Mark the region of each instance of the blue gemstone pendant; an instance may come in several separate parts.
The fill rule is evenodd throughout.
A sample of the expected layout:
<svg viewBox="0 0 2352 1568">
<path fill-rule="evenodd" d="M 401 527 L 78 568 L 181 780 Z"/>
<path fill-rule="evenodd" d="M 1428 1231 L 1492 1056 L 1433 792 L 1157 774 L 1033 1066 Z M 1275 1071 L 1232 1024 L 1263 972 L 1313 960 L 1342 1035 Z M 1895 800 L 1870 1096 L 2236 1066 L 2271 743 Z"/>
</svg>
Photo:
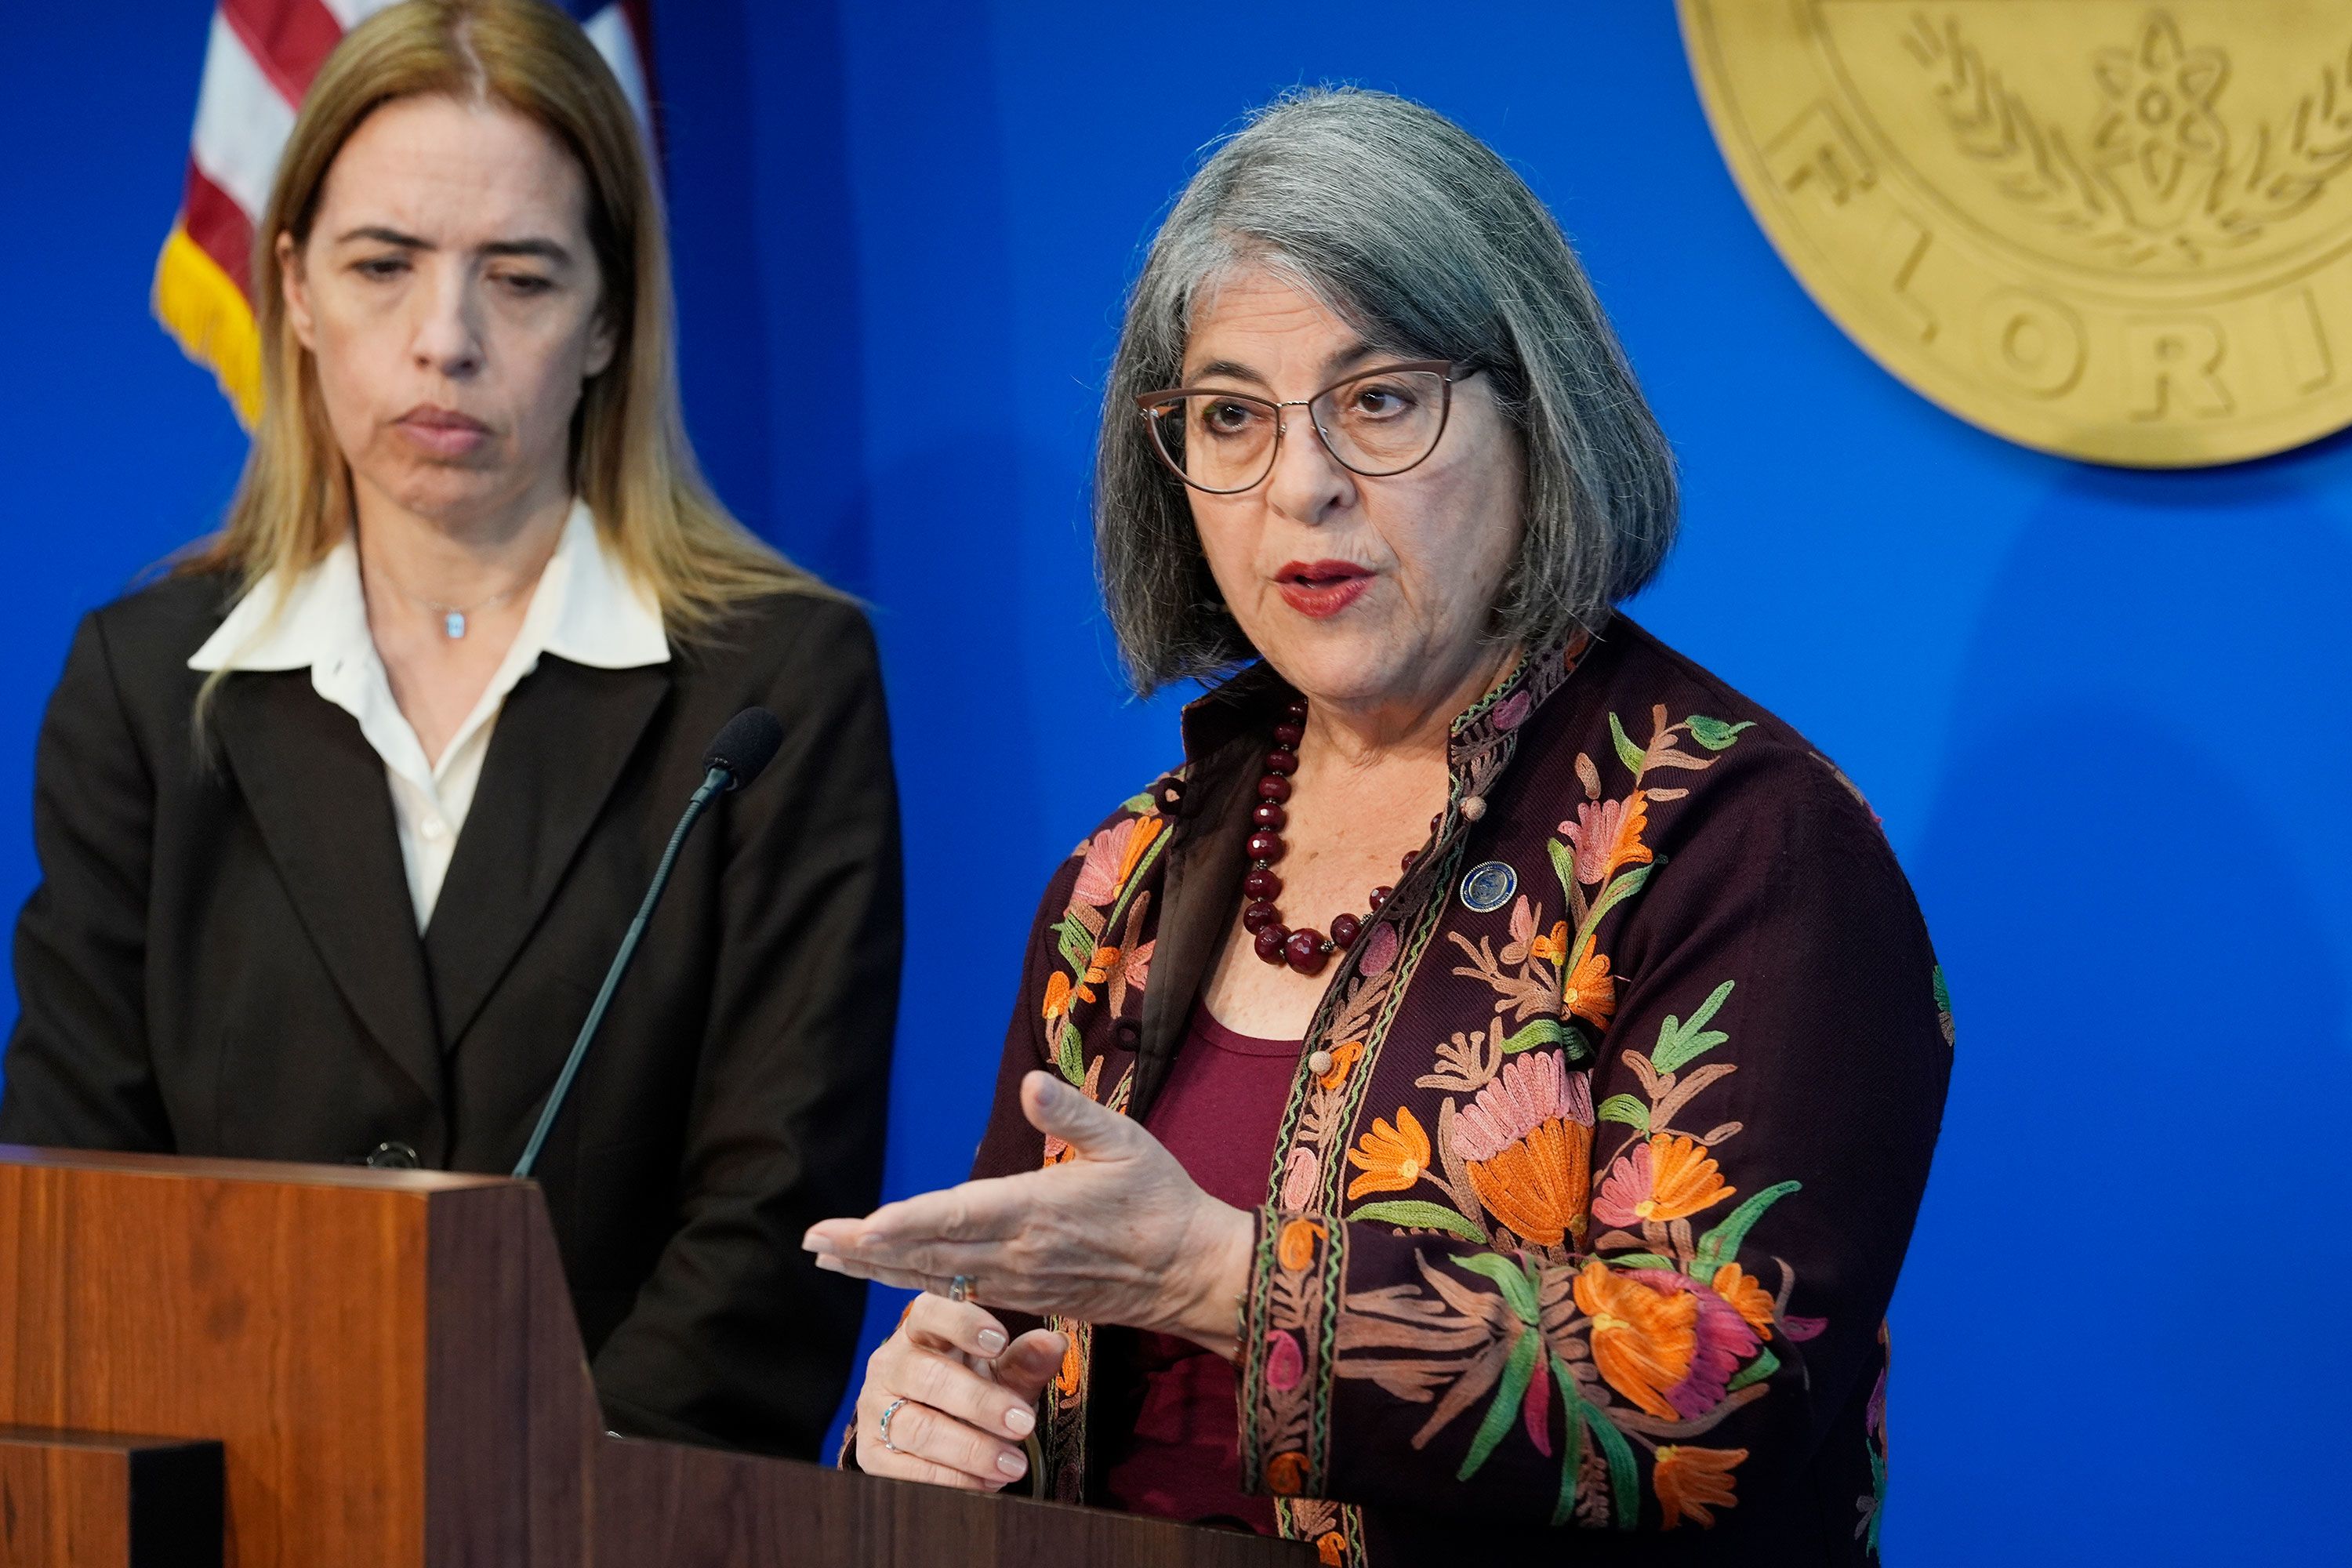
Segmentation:
<svg viewBox="0 0 2352 1568">
<path fill-rule="evenodd" d="M 467 620 L 464 613 L 453 610 L 446 613 L 445 618 L 445 634 L 451 640 L 461 639 L 467 633 Z"/>
</svg>

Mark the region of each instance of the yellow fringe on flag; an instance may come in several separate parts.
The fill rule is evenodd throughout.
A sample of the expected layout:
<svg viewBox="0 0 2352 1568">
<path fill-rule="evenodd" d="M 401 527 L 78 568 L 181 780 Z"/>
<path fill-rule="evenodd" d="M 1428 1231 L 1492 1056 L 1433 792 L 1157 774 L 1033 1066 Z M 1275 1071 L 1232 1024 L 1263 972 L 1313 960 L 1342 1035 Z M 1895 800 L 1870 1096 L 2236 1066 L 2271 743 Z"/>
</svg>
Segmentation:
<svg viewBox="0 0 2352 1568">
<path fill-rule="evenodd" d="M 183 226 L 175 224 L 159 257 L 153 281 L 152 308 L 157 318 L 191 359 L 212 370 L 244 426 L 250 431 L 257 418 L 261 393 L 257 326 L 247 300 L 232 279 L 189 237 Z"/>
</svg>

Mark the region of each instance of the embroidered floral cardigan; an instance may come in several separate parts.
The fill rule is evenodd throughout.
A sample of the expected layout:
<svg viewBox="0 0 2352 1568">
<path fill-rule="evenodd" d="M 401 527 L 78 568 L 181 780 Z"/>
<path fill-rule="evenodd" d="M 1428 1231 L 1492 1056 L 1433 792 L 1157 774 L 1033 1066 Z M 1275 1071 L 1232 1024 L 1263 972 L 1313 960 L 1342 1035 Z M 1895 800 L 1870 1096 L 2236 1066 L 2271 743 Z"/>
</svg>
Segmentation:
<svg viewBox="0 0 2352 1568">
<path fill-rule="evenodd" d="M 1885 1310 L 1926 1179 L 1948 1075 L 1951 1022 L 1917 907 L 1872 813 L 1840 773 L 1793 731 L 1619 616 L 1600 637 L 1533 655 L 1452 726 L 1450 804 L 1427 849 L 1334 971 L 1301 1054 L 1267 1179 L 1243 1315 L 1239 1447 L 1244 1488 L 1275 1496 L 1282 1528 L 1333 1563 L 1431 1562 L 1472 1542 L 1583 1560 L 1844 1563 L 1874 1555 L 1885 1477 Z M 1020 1116 L 1019 1077 L 1043 1065 L 1115 1110 L 1139 1116 L 1165 1079 L 1190 1010 L 1238 910 L 1249 795 L 1286 688 L 1259 665 L 1186 710 L 1184 768 L 1125 804 L 1055 875 L 1042 901 L 977 1175 L 1005 1174 L 1065 1157 Z M 1063 1500 L 1087 1501 L 1133 1395 L 1125 1331 L 1057 1320 L 1073 1348 L 1042 1404 L 1040 1489 Z"/>
</svg>

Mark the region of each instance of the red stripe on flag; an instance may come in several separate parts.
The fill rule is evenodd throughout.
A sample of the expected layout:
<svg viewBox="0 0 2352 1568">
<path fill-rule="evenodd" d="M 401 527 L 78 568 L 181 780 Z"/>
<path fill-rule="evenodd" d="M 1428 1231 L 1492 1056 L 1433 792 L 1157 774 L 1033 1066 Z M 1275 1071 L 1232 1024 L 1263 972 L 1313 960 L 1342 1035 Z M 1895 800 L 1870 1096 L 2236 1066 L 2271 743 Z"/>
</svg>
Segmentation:
<svg viewBox="0 0 2352 1568">
<path fill-rule="evenodd" d="M 218 10 L 267 77 L 289 104 L 298 110 L 317 70 L 342 36 L 341 25 L 320 0 L 220 0 Z"/>
<path fill-rule="evenodd" d="M 191 239 L 211 258 L 250 300 L 251 292 L 250 273 L 254 235 L 253 226 L 236 202 L 215 185 L 191 161 L 184 199 L 183 224 Z"/>
</svg>

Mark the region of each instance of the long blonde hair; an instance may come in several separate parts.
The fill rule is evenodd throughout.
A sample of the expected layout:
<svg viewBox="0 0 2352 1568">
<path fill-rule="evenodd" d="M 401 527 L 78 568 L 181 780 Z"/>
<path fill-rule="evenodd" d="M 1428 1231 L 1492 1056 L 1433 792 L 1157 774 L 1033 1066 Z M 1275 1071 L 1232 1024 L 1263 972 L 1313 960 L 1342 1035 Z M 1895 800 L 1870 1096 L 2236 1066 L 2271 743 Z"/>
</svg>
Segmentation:
<svg viewBox="0 0 2352 1568">
<path fill-rule="evenodd" d="M 311 357 L 288 328 L 277 237 L 288 234 L 298 251 L 307 240 L 329 172 L 342 146 L 372 112 L 393 100 L 432 95 L 501 104 L 537 122 L 570 150 L 586 174 L 588 225 L 617 346 L 610 365 L 587 383 L 573 422 L 572 486 L 593 510 L 604 542 L 656 598 L 671 636 L 688 640 L 712 629 L 734 604 L 777 592 L 833 592 L 740 526 L 706 486 L 685 432 L 676 376 L 673 308 L 664 219 L 634 113 L 620 87 L 579 26 L 544 0 L 405 0 L 363 22 L 342 39 L 318 72 L 285 147 L 256 240 L 252 277 L 264 395 L 247 465 L 221 531 L 180 559 L 178 572 L 232 572 L 247 592 L 274 578 L 282 588 L 331 552 L 353 522 L 349 471 L 328 423 Z"/>
</svg>

